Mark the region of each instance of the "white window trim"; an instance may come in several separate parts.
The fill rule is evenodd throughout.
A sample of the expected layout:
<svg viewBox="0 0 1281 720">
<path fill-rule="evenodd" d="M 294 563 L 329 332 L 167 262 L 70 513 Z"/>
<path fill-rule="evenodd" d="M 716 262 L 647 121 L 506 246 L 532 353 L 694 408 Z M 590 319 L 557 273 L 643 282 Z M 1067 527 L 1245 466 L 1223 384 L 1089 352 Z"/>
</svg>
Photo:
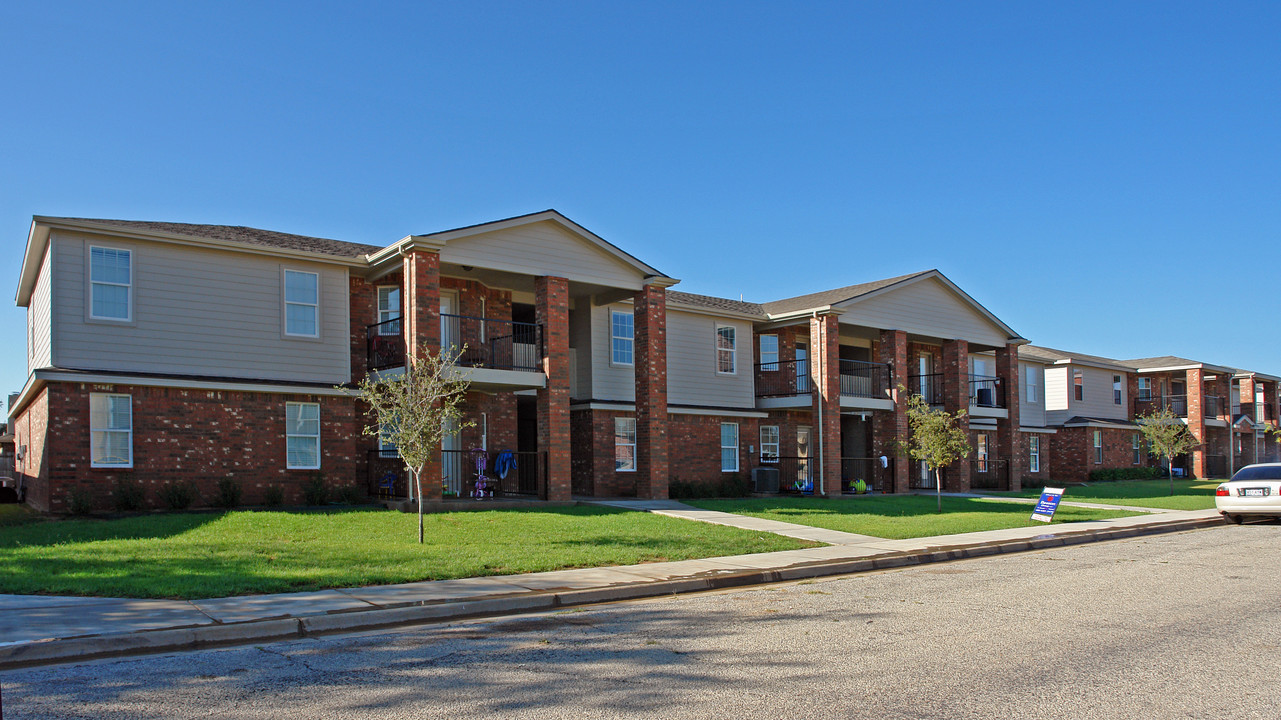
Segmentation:
<svg viewBox="0 0 1281 720">
<path fill-rule="evenodd" d="M 615 452 L 615 472 L 636 472 L 638 463 L 636 436 L 637 432 L 636 423 L 636 418 L 632 417 L 616 417 L 614 422 L 615 426 L 615 433 L 614 431 L 616 454 Z M 617 447 L 631 447 L 632 468 L 619 468 L 617 465 Z M 620 442 L 620 438 L 626 437 L 619 433 L 619 426 L 620 422 L 630 422 L 631 426 L 632 442 Z"/>
<path fill-rule="evenodd" d="M 738 472 L 740 464 L 739 456 L 740 430 L 738 423 L 721 423 L 720 432 L 721 466 L 721 472 Z M 726 426 L 734 426 L 734 445 L 730 446 L 724 444 L 724 431 Z M 734 451 L 733 457 L 734 459 L 733 468 L 725 468 L 725 450 L 732 448 Z"/>
<path fill-rule="evenodd" d="M 1029 472 L 1040 472 L 1040 438 L 1035 436 L 1029 437 Z"/>
<path fill-rule="evenodd" d="M 714 368 L 717 375 L 737 375 L 737 330 L 736 326 L 720 323 L 715 324 L 714 345 Z M 721 329 L 730 329 L 733 335 L 733 344 L 729 351 L 730 362 L 732 369 L 728 371 L 722 371 L 720 368 L 720 354 L 725 351 L 720 346 Z"/>
<path fill-rule="evenodd" d="M 780 455 L 781 447 L 781 428 L 777 425 L 762 425 L 760 428 L 760 462 L 765 463 L 777 463 Z M 766 431 L 773 429 L 774 441 L 767 443 L 765 436 Z M 774 448 L 772 453 L 767 453 L 766 449 L 766 445 L 770 445 Z M 772 455 L 772 458 L 767 458 L 767 455 Z"/>
<path fill-rule="evenodd" d="M 1095 430 L 1093 436 L 1094 464 L 1103 464 L 1103 451 L 1102 430 Z"/>
<path fill-rule="evenodd" d="M 1113 375 L 1113 405 L 1124 405 L 1124 376 L 1120 375 Z"/>
<path fill-rule="evenodd" d="M 133 323 L 134 291 L 134 273 L 133 250 L 129 248 L 90 244 L 86 258 L 86 276 L 89 282 L 87 302 L 88 302 L 88 318 L 95 321 L 122 323 Z M 127 253 L 129 258 L 129 281 L 127 285 L 104 281 L 94 281 L 93 276 L 92 256 L 95 249 L 108 250 Z M 96 315 L 93 311 L 93 287 L 96 284 L 115 287 L 125 287 L 127 291 L 127 315 L 123 318 Z"/>
<path fill-rule="evenodd" d="M 1083 373 L 1080 371 L 1075 371 L 1072 376 L 1071 395 L 1072 401 L 1077 402 L 1084 402 L 1084 392 Z M 1079 398 L 1076 391 L 1078 387 L 1081 389 Z M 1081 382 L 1078 384 L 1078 379 Z"/>
<path fill-rule="evenodd" d="M 762 371 L 778 371 L 780 367 L 780 348 L 777 334 L 770 333 L 759 335 L 758 346 L 760 356 L 759 360 L 762 366 Z M 765 357 L 764 342 L 765 338 L 773 338 L 774 343 L 773 356 L 773 360 L 767 360 Z M 763 367 L 767 364 L 773 364 L 774 367 Z"/>
<path fill-rule="evenodd" d="M 91 468 L 100 468 L 128 469 L 133 467 L 133 432 L 132 409 L 132 396 L 128 394 L 116 393 L 90 393 L 90 446 Z M 114 398 L 127 398 L 129 407 L 129 427 L 127 431 L 114 428 L 95 428 L 92 424 L 92 406 L 95 398 Z M 93 444 L 93 435 L 100 432 L 115 433 L 127 433 L 129 438 L 128 447 L 128 459 L 126 463 L 101 463 L 94 459 Z"/>
<path fill-rule="evenodd" d="M 610 345 L 610 365 L 620 367 L 633 367 L 635 358 L 635 321 L 634 312 L 610 308 L 609 313 Z M 615 335 L 614 317 L 616 314 L 630 316 L 632 319 L 632 333 L 631 337 L 626 337 Z M 631 353 L 632 361 L 626 362 L 618 360 L 615 354 L 614 344 L 616 340 L 625 340 L 629 342 L 631 346 Z"/>
<path fill-rule="evenodd" d="M 976 460 L 979 464 L 979 472 L 987 472 L 989 459 L 988 438 L 987 433 L 976 433 Z"/>
<path fill-rule="evenodd" d="M 393 333 L 387 330 L 386 326 L 381 325 L 381 323 L 396 320 L 403 319 L 403 291 L 399 285 L 381 285 L 376 287 L 376 298 L 379 328 L 378 335 L 382 336 L 391 335 L 398 335 L 401 333 Z M 400 302 L 394 310 L 391 309 L 385 310 L 381 307 L 384 290 L 393 290 L 397 291 L 397 297 Z M 385 312 L 388 316 L 384 317 Z"/>
<path fill-rule="evenodd" d="M 1141 465 L 1141 433 L 1132 433 L 1133 465 Z"/>
<path fill-rule="evenodd" d="M 321 466 L 321 433 L 322 429 L 319 403 L 311 402 L 286 402 L 285 420 L 286 426 L 285 432 L 286 440 L 285 446 L 286 462 L 286 468 L 292 470 L 318 470 Z M 289 406 L 304 406 L 307 405 L 317 406 L 317 431 L 316 435 L 290 434 L 288 424 Z M 314 438 L 316 449 L 316 464 L 311 466 L 289 465 L 289 439 L 296 438 Z"/>
<path fill-rule="evenodd" d="M 321 332 L 321 315 L 320 311 L 321 299 L 321 278 L 318 272 L 293 268 L 282 268 L 281 277 L 281 329 L 284 336 L 290 338 L 319 339 Z M 287 277 L 289 273 L 294 273 L 311 275 L 316 278 L 316 299 L 314 304 L 308 303 L 291 302 L 287 298 Z M 289 305 L 309 306 L 314 308 L 316 330 L 314 334 L 294 333 L 289 332 L 288 325 L 288 309 Z"/>
</svg>

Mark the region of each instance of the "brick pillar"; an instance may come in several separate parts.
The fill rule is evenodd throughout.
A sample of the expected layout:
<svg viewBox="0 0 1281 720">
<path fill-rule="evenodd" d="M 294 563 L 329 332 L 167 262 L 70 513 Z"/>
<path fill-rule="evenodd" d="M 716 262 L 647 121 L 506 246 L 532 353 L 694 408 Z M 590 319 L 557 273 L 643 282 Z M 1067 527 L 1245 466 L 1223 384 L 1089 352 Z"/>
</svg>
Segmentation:
<svg viewBox="0 0 1281 720">
<path fill-rule="evenodd" d="M 569 307 L 568 280 L 556 277 L 540 276 L 535 279 L 535 299 L 536 321 L 542 326 L 543 340 L 542 366 L 547 380 L 545 387 L 537 390 L 538 447 L 547 457 L 544 487 L 540 488 L 540 494 L 545 500 L 566 501 L 571 498 L 571 470 L 569 392 Z"/>
<path fill-rule="evenodd" d="M 1273 428 L 1277 427 L 1278 423 L 1276 386 L 1275 382 L 1261 383 L 1263 390 L 1264 412 L 1263 422 L 1268 426 Z M 1265 433 L 1262 445 L 1262 451 L 1266 459 L 1270 461 L 1275 461 L 1277 454 L 1277 446 L 1274 435 L 1270 433 Z"/>
<path fill-rule="evenodd" d="M 842 489 L 841 466 L 840 458 L 841 446 L 839 364 L 839 328 L 837 315 L 822 315 L 810 319 L 811 360 L 810 365 L 811 381 L 814 391 L 811 396 L 814 427 L 819 436 L 816 443 L 821 443 L 822 469 L 813 473 L 814 481 L 817 485 L 822 477 L 822 489 L 829 497 L 839 497 Z M 817 459 L 817 451 L 812 456 Z"/>
<path fill-rule="evenodd" d="M 647 284 L 633 299 L 634 317 L 634 358 L 637 458 L 636 495 L 641 498 L 664 499 L 668 498 L 669 465 L 668 460 L 668 441 L 666 435 L 667 403 L 666 293 L 664 288 Z"/>
<path fill-rule="evenodd" d="M 908 456 L 898 457 L 898 445 L 906 442 L 909 434 L 906 406 L 908 391 L 899 392 L 899 384 L 906 388 L 908 381 L 907 338 L 905 332 L 896 330 L 882 330 L 877 345 L 877 361 L 890 366 L 891 399 L 894 403 L 894 409 L 889 411 L 879 410 L 873 414 L 873 457 L 885 456 L 890 459 L 892 475 L 883 475 L 885 484 L 880 488 L 883 492 L 906 493 L 909 489 L 909 474 L 912 461 Z"/>
<path fill-rule="evenodd" d="M 1190 431 L 1200 444 L 1193 452 L 1193 474 L 1200 479 L 1206 477 L 1206 454 L 1213 454 L 1211 445 L 1207 436 L 1204 418 L 1204 373 L 1200 368 L 1186 370 L 1187 414 L 1187 424 Z M 1232 448 L 1228 447 L 1228 453 L 1232 453 Z M 1232 433 L 1229 427 L 1229 440 Z"/>
<path fill-rule="evenodd" d="M 943 343 L 942 354 L 942 377 L 945 411 L 955 414 L 958 410 L 965 410 L 968 415 L 957 424 L 968 433 L 969 426 L 968 419 L 970 386 L 969 379 L 968 344 L 966 340 L 950 340 Z M 972 452 L 970 456 L 947 467 L 944 473 L 944 490 L 948 492 L 968 492 L 972 488 L 970 484 Z"/>
<path fill-rule="evenodd" d="M 1255 393 L 1256 383 L 1254 377 L 1244 377 L 1239 380 L 1239 400 L 1242 413 L 1249 417 L 1253 423 L 1256 419 Z M 1243 464 L 1250 464 L 1258 462 L 1259 446 L 1256 435 L 1256 431 L 1252 429 L 1248 437 L 1242 436 L 1243 452 Z"/>
<path fill-rule="evenodd" d="M 1027 465 L 1027 461 L 1020 435 L 1020 399 L 1021 379 L 1018 360 L 1018 345 L 1008 344 L 1004 348 L 996 350 L 996 372 L 1003 386 L 1007 419 L 998 419 L 997 440 L 997 452 L 999 457 L 1007 460 L 1007 474 L 1011 490 L 1021 490 L 1022 477 Z"/>
<path fill-rule="evenodd" d="M 415 249 L 405 253 L 403 263 L 404 291 L 402 300 L 403 308 L 402 334 L 406 344 L 405 351 L 407 362 L 412 361 L 421 350 L 438 351 L 440 343 L 440 292 L 439 257 L 437 253 Z M 423 470 L 423 501 L 441 500 L 443 490 L 443 478 L 440 453 L 431 455 Z"/>
</svg>

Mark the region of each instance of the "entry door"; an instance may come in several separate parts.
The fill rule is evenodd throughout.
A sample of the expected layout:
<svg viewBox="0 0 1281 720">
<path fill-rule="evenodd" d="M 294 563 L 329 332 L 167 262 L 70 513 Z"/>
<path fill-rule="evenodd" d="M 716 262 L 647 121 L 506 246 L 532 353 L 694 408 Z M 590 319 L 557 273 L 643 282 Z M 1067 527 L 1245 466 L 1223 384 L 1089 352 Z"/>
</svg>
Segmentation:
<svg viewBox="0 0 1281 720">
<path fill-rule="evenodd" d="M 918 469 L 920 481 L 920 486 L 923 488 L 934 488 L 935 484 L 934 478 L 926 462 L 920 461 L 918 464 Z"/>
<path fill-rule="evenodd" d="M 933 371 L 933 357 L 931 353 L 921 353 L 918 359 L 918 374 L 920 377 L 920 393 L 925 401 L 929 404 L 935 403 L 935 393 Z"/>
<path fill-rule="evenodd" d="M 812 490 L 812 480 L 813 476 L 810 459 L 811 453 L 811 426 L 797 426 L 797 453 L 798 459 L 795 481 L 800 483 L 802 488 L 808 487 Z"/>
<path fill-rule="evenodd" d="M 441 308 L 441 348 L 450 348 L 458 345 L 459 325 L 459 319 L 457 315 L 457 297 L 452 293 L 442 292 L 440 296 Z"/>
<path fill-rule="evenodd" d="M 810 375 L 808 365 L 808 355 L 807 346 L 803 343 L 798 343 L 795 348 L 796 384 L 796 388 L 797 394 L 808 394 L 810 391 Z"/>
</svg>

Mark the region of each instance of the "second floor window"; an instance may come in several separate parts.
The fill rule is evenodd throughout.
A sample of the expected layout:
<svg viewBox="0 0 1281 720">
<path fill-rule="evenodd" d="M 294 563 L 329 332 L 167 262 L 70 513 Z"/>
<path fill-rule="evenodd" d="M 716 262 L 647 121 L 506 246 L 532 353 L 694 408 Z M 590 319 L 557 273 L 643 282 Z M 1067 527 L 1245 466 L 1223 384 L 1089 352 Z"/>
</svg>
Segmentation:
<svg viewBox="0 0 1281 720">
<path fill-rule="evenodd" d="M 100 319 L 128 321 L 132 319 L 131 305 L 132 277 L 131 251 L 127 250 L 92 246 L 90 250 L 90 282 L 91 288 L 90 315 L 91 319 Z"/>
<path fill-rule="evenodd" d="M 775 334 L 763 334 L 759 336 L 759 359 L 762 371 L 778 371 L 779 353 L 778 336 Z"/>
<path fill-rule="evenodd" d="M 1113 390 L 1114 404 L 1119 405 L 1123 404 L 1123 393 L 1122 376 L 1118 375 L 1113 375 Z"/>
<path fill-rule="evenodd" d="M 730 326 L 717 326 L 716 331 L 716 369 L 718 373 L 731 374 L 736 373 L 736 349 L 735 328 Z"/>
<path fill-rule="evenodd" d="M 401 331 L 399 320 L 401 316 L 401 289 L 397 286 L 379 286 L 378 291 L 378 309 L 379 335 L 399 335 Z"/>
<path fill-rule="evenodd" d="M 1076 372 L 1073 377 L 1074 397 L 1076 401 L 1083 401 L 1083 378 L 1080 372 Z"/>
<path fill-rule="evenodd" d="M 318 273 L 290 270 L 284 270 L 285 294 L 285 335 L 305 337 L 318 337 Z"/>
<path fill-rule="evenodd" d="M 632 313 L 619 311 L 611 311 L 611 345 L 612 351 L 611 360 L 614 365 L 632 365 L 634 349 L 634 317 Z"/>
<path fill-rule="evenodd" d="M 1143 400 L 1151 400 L 1152 396 L 1151 383 L 1151 378 L 1139 378 L 1137 382 L 1138 399 Z"/>
<path fill-rule="evenodd" d="M 1025 370 L 1026 380 L 1026 393 L 1028 402 L 1038 402 L 1039 397 L 1040 373 L 1040 368 L 1033 366 L 1027 366 Z"/>
</svg>

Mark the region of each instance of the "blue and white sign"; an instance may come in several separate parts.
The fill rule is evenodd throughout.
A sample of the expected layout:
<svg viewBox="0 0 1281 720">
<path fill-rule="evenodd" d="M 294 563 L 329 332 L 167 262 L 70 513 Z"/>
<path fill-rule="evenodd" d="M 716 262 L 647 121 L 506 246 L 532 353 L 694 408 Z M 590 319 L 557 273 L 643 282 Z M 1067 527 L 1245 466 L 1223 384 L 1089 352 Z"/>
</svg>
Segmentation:
<svg viewBox="0 0 1281 720">
<path fill-rule="evenodd" d="M 1064 488 L 1055 488 L 1045 487 L 1034 509 L 1030 519 L 1043 522 L 1051 522 L 1064 492 Z"/>
</svg>

